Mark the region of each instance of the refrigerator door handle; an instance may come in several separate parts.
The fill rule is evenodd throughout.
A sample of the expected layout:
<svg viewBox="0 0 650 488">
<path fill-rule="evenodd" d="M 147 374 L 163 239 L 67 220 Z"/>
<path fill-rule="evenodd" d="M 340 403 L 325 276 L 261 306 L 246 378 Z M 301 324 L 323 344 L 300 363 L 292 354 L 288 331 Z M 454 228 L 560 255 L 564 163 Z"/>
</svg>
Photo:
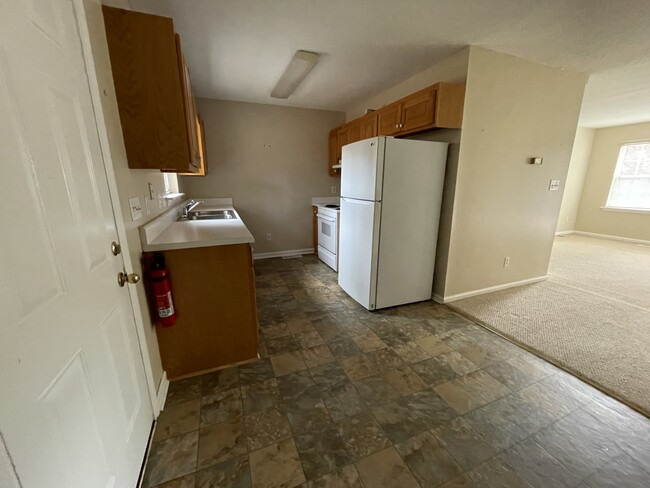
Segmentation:
<svg viewBox="0 0 650 488">
<path fill-rule="evenodd" d="M 341 197 L 341 199 L 347 202 L 353 203 L 356 204 L 368 205 L 372 205 L 378 202 L 373 201 L 365 200 L 352 199 L 344 197 Z"/>
</svg>

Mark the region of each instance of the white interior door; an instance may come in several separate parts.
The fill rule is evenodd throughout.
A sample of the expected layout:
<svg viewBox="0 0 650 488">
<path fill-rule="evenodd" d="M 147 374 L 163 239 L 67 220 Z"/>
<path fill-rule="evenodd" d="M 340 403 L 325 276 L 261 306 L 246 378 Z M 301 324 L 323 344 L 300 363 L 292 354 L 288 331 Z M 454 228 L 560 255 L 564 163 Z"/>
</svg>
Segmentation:
<svg viewBox="0 0 650 488">
<path fill-rule="evenodd" d="M 383 182 L 385 136 L 355 142 L 342 148 L 341 197 L 371 201 L 381 201 Z"/>
<path fill-rule="evenodd" d="M 123 268 L 122 257 L 111 253 L 111 242 L 118 240 L 76 19 L 83 16 L 69 0 L 0 0 L 0 187 L 4 205 L 0 217 L 0 430 L 23 488 L 92 488 L 135 487 L 153 419 L 128 291 L 118 286 L 116 276 Z"/>
<path fill-rule="evenodd" d="M 340 232 L 338 282 L 342 289 L 365 308 L 371 310 L 375 308 L 376 287 L 377 279 L 377 260 L 379 241 L 379 225 L 381 213 L 381 203 L 341 198 L 340 225 Z"/>
</svg>

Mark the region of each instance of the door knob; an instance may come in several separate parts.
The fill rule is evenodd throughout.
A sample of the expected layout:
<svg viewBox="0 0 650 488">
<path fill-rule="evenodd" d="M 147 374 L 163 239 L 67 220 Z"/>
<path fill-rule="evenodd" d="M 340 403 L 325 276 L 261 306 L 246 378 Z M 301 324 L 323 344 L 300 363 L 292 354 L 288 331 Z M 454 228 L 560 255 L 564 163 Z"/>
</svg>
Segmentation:
<svg viewBox="0 0 650 488">
<path fill-rule="evenodd" d="M 120 254 L 121 252 L 121 248 L 120 244 L 114 241 L 111 244 L 111 251 L 114 256 L 116 256 Z"/>
<path fill-rule="evenodd" d="M 138 274 L 134 273 L 130 273 L 128 274 L 124 272 L 119 272 L 117 278 L 118 284 L 121 288 L 122 287 L 127 283 L 131 284 L 135 284 L 139 282 L 140 281 L 140 277 Z"/>
</svg>

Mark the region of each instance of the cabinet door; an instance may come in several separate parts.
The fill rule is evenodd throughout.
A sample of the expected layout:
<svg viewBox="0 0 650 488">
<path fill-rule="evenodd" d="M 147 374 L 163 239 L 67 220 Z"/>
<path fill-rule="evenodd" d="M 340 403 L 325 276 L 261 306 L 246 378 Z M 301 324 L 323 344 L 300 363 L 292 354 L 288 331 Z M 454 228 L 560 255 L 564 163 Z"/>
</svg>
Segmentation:
<svg viewBox="0 0 650 488">
<path fill-rule="evenodd" d="M 412 95 L 404 99 L 401 103 L 401 113 L 400 132 L 407 132 L 433 125 L 434 121 L 434 113 L 435 99 L 437 91 L 435 88 L 428 88 Z"/>
<path fill-rule="evenodd" d="M 341 162 L 342 152 L 342 147 L 346 145 L 350 142 L 349 137 L 349 126 L 345 125 L 338 129 L 338 159 L 339 163 Z"/>
<path fill-rule="evenodd" d="M 360 122 L 360 140 L 371 138 L 377 136 L 378 112 L 373 112 L 363 117 Z"/>
<path fill-rule="evenodd" d="M 394 103 L 382 108 L 378 112 L 378 135 L 393 135 L 400 132 L 400 125 L 401 105 L 398 103 Z"/>
<path fill-rule="evenodd" d="M 329 133 L 329 137 L 328 146 L 329 150 L 328 161 L 328 171 L 331 176 L 335 176 L 340 175 L 340 169 L 331 167 L 339 164 L 340 158 L 340 147 L 338 141 L 338 136 L 339 128 L 333 128 Z"/>
<path fill-rule="evenodd" d="M 208 171 L 207 151 L 206 144 L 205 129 L 203 121 L 200 116 L 198 116 L 197 123 L 197 134 L 199 142 L 200 160 L 200 164 L 199 168 L 197 172 L 183 173 L 177 173 L 181 176 L 205 176 Z"/>
<path fill-rule="evenodd" d="M 361 140 L 361 125 L 359 120 L 355 120 L 348 124 L 348 132 L 347 144 L 349 144 Z"/>
<path fill-rule="evenodd" d="M 176 41 L 178 61 L 181 72 L 181 81 L 184 104 L 187 131 L 187 135 L 189 146 L 189 163 L 190 165 L 189 172 L 198 172 L 201 164 L 200 146 L 198 132 L 199 123 L 195 103 L 195 99 L 192 91 L 189 71 L 182 53 L 180 42 L 180 36 L 176 34 Z"/>
</svg>

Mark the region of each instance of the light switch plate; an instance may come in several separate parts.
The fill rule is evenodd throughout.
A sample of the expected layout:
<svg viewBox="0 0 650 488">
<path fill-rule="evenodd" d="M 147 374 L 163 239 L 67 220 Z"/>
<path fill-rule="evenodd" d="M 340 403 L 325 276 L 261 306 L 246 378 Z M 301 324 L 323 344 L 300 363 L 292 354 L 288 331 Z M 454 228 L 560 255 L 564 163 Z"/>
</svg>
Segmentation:
<svg viewBox="0 0 650 488">
<path fill-rule="evenodd" d="M 560 180 L 558 179 L 552 179 L 551 181 L 550 179 L 549 190 L 551 191 L 555 191 L 559 190 L 560 186 Z"/>
<path fill-rule="evenodd" d="M 129 204 L 132 220 L 136 221 L 143 217 L 143 212 L 140 199 L 139 197 L 129 198 Z"/>
<path fill-rule="evenodd" d="M 538 165 L 544 164 L 543 163 L 543 158 L 541 157 L 535 157 L 531 158 L 531 164 Z"/>
</svg>

